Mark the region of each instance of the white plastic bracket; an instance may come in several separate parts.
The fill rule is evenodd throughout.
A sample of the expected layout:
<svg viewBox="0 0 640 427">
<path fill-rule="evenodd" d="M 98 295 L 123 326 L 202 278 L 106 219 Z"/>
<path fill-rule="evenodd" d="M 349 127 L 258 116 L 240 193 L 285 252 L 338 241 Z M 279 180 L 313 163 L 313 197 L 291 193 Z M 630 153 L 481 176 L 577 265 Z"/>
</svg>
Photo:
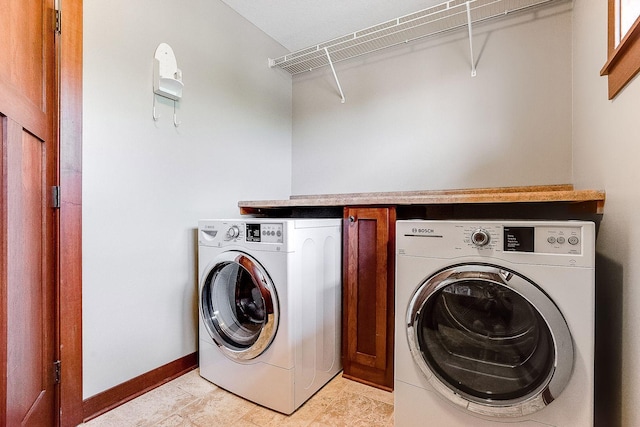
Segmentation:
<svg viewBox="0 0 640 427">
<path fill-rule="evenodd" d="M 332 61 L 329 53 L 327 48 L 325 47 L 324 49 L 335 80 L 341 97 L 341 103 L 345 103 L 345 98 L 339 81 Z"/>
<path fill-rule="evenodd" d="M 471 16 L 470 1 L 466 1 L 466 7 L 468 24 L 469 40 L 470 48 L 471 70 L 471 76 L 474 77 L 476 76 L 476 67 L 473 50 L 473 42 L 472 23 Z"/>
</svg>

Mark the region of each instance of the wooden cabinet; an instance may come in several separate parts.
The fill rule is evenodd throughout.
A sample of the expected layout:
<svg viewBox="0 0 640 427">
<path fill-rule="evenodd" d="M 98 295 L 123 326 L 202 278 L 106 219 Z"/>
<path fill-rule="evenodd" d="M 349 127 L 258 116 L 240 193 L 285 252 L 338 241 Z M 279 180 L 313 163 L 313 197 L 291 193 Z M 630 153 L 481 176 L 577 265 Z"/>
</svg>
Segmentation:
<svg viewBox="0 0 640 427">
<path fill-rule="evenodd" d="M 344 376 L 348 378 L 387 390 L 393 390 L 394 313 L 395 237 L 396 211 L 394 207 L 344 207 L 343 253 L 344 259 L 343 282 L 343 321 L 342 352 Z"/>
</svg>

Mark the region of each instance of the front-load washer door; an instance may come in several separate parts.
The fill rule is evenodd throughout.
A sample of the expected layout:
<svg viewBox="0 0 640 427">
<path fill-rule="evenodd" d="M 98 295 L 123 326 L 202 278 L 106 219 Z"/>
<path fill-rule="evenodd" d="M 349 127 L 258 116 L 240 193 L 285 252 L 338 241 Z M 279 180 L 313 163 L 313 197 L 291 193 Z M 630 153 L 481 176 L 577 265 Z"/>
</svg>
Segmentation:
<svg viewBox="0 0 640 427">
<path fill-rule="evenodd" d="M 236 360 L 250 360 L 260 355 L 269 347 L 277 332 L 279 317 L 279 306 L 275 287 L 267 272 L 256 259 L 245 253 L 238 251 L 227 251 L 216 257 L 209 270 L 204 274 L 200 297 L 200 313 L 207 332 L 227 357 Z"/>
<path fill-rule="evenodd" d="M 406 316 L 408 340 L 413 358 L 434 388 L 450 400 L 472 412 L 491 417 L 517 417 L 535 412 L 545 407 L 561 393 L 570 378 L 573 365 L 573 345 L 567 323 L 556 305 L 536 284 L 515 272 L 498 266 L 481 264 L 463 264 L 449 267 L 426 279 L 418 288 L 411 299 Z"/>
</svg>

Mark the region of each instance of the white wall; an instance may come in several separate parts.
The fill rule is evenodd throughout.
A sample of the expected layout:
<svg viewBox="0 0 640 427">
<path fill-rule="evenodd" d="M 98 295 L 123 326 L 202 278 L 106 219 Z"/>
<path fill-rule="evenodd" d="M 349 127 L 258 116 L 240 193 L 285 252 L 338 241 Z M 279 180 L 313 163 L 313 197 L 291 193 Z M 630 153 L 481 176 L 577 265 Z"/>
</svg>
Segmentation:
<svg viewBox="0 0 640 427">
<path fill-rule="evenodd" d="M 477 77 L 470 77 L 469 43 L 466 29 L 448 35 L 414 43 L 338 64 L 336 70 L 347 101 L 342 105 L 330 68 L 293 77 L 293 194 L 410 190 L 564 183 L 571 182 L 571 18 L 570 3 L 536 12 L 505 18 L 487 25 L 474 26 L 474 50 L 477 60 Z"/>
<path fill-rule="evenodd" d="M 217 0 L 153 0 L 100 2 L 84 1 L 83 286 L 83 353 L 85 398 L 196 351 L 197 333 L 197 283 L 195 230 L 199 218 L 238 216 L 237 200 L 288 197 L 291 191 L 291 78 L 268 68 L 266 58 L 280 56 L 287 51 Z M 152 67 L 155 49 L 161 41 L 171 44 L 183 73 L 184 95 L 178 106 L 179 129 L 173 126 L 173 104 L 158 98 L 159 122 L 152 120 Z"/>
<path fill-rule="evenodd" d="M 597 247 L 600 258 L 599 287 L 604 305 L 598 321 L 603 328 L 598 337 L 603 344 L 602 358 L 608 363 L 601 363 L 598 367 L 608 373 L 605 383 L 609 394 L 603 392 L 603 398 L 611 399 L 608 418 L 621 421 L 622 426 L 640 426 L 640 367 L 637 362 L 640 351 L 640 246 L 640 193 L 637 188 L 640 177 L 638 162 L 640 155 L 640 79 L 636 77 L 612 102 L 607 99 L 607 79 L 598 75 L 607 58 L 607 2 L 599 0 L 582 0 L 574 2 L 573 58 L 574 62 L 574 122 L 574 183 L 581 188 L 598 188 L 606 190 L 606 201 Z M 617 425 L 611 421 L 603 425 Z"/>
</svg>

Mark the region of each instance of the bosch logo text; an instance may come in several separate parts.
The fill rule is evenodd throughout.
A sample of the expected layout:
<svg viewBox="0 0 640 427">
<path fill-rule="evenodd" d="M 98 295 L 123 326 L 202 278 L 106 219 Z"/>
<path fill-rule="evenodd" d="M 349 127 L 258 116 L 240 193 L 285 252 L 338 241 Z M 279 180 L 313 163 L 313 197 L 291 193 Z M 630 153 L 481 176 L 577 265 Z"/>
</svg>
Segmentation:
<svg viewBox="0 0 640 427">
<path fill-rule="evenodd" d="M 430 228 L 413 228 L 412 231 L 412 233 L 419 234 L 430 234 L 434 233 L 434 230 Z"/>
</svg>

